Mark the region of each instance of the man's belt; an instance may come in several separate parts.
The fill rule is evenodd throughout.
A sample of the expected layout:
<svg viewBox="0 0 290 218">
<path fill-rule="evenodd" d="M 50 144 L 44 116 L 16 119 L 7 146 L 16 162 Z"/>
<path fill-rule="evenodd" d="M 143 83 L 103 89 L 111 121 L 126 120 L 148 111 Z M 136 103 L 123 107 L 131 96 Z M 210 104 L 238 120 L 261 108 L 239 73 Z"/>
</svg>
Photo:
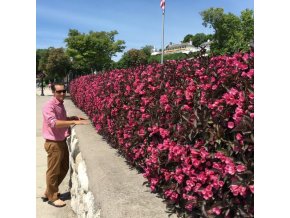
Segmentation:
<svg viewBox="0 0 290 218">
<path fill-rule="evenodd" d="M 58 141 L 46 139 L 45 141 L 48 142 L 57 142 L 55 143 L 61 142 L 65 142 L 67 140 L 65 139 L 61 141 Z"/>
</svg>

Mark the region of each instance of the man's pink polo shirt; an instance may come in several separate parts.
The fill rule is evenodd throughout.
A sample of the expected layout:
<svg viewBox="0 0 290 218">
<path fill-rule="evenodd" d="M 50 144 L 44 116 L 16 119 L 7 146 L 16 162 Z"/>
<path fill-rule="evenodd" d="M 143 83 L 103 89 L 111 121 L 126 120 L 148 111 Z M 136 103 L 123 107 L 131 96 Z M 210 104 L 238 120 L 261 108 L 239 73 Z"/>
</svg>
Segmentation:
<svg viewBox="0 0 290 218">
<path fill-rule="evenodd" d="M 69 128 L 67 127 L 61 128 L 57 128 L 55 127 L 56 123 L 56 120 L 67 120 L 67 118 L 66 111 L 64 107 L 63 102 L 58 101 L 55 97 L 53 97 L 43 106 L 42 110 L 43 116 L 43 123 L 42 134 L 44 139 L 46 139 L 56 141 L 62 141 L 66 139 L 70 134 L 69 133 Z"/>
</svg>

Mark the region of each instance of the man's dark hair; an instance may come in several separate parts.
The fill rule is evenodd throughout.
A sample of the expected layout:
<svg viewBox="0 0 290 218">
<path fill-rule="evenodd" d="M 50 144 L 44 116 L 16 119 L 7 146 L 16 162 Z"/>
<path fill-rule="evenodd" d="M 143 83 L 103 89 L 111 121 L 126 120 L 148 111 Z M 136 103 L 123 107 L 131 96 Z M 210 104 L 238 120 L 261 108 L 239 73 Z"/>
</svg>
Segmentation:
<svg viewBox="0 0 290 218">
<path fill-rule="evenodd" d="M 56 89 L 55 88 L 56 85 L 61 85 L 65 87 L 65 84 L 61 82 L 56 82 L 52 84 L 51 87 L 52 92 L 55 92 Z"/>
</svg>

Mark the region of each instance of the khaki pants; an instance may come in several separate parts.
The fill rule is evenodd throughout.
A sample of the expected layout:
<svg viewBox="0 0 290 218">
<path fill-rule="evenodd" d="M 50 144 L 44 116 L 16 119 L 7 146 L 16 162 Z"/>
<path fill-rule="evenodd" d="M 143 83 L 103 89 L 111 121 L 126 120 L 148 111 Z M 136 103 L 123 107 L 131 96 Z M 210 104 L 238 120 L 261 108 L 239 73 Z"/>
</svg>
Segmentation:
<svg viewBox="0 0 290 218">
<path fill-rule="evenodd" d="M 46 140 L 44 147 L 48 155 L 47 156 L 47 164 L 46 181 L 47 187 L 45 193 L 45 194 L 48 198 L 50 201 L 54 201 L 58 199 L 58 187 L 61 183 L 65 177 L 68 171 L 69 167 L 69 155 L 68 148 L 65 141 L 58 142 L 54 141 Z"/>
</svg>

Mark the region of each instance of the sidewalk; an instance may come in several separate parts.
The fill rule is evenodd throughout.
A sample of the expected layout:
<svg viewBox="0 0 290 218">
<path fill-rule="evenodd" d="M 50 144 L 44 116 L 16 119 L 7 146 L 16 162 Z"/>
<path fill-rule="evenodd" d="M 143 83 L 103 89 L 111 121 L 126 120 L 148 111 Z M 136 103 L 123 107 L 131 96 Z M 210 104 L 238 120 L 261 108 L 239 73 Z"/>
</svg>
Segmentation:
<svg viewBox="0 0 290 218">
<path fill-rule="evenodd" d="M 40 96 L 41 92 L 41 89 L 37 88 L 36 95 L 36 218 L 76 218 L 75 214 L 72 210 L 70 204 L 70 199 L 68 199 L 69 183 L 69 178 L 70 172 L 68 172 L 66 177 L 60 186 L 59 190 L 63 197 L 67 198 L 65 207 L 59 208 L 54 207 L 45 202 L 42 201 L 41 197 L 45 190 L 46 184 L 45 177 L 47 166 L 47 154 L 44 149 L 44 140 L 42 137 L 41 129 L 42 127 L 42 116 L 41 109 L 43 105 L 46 101 L 52 97 L 51 91 L 47 88 L 44 89 L 44 96 Z"/>
</svg>

